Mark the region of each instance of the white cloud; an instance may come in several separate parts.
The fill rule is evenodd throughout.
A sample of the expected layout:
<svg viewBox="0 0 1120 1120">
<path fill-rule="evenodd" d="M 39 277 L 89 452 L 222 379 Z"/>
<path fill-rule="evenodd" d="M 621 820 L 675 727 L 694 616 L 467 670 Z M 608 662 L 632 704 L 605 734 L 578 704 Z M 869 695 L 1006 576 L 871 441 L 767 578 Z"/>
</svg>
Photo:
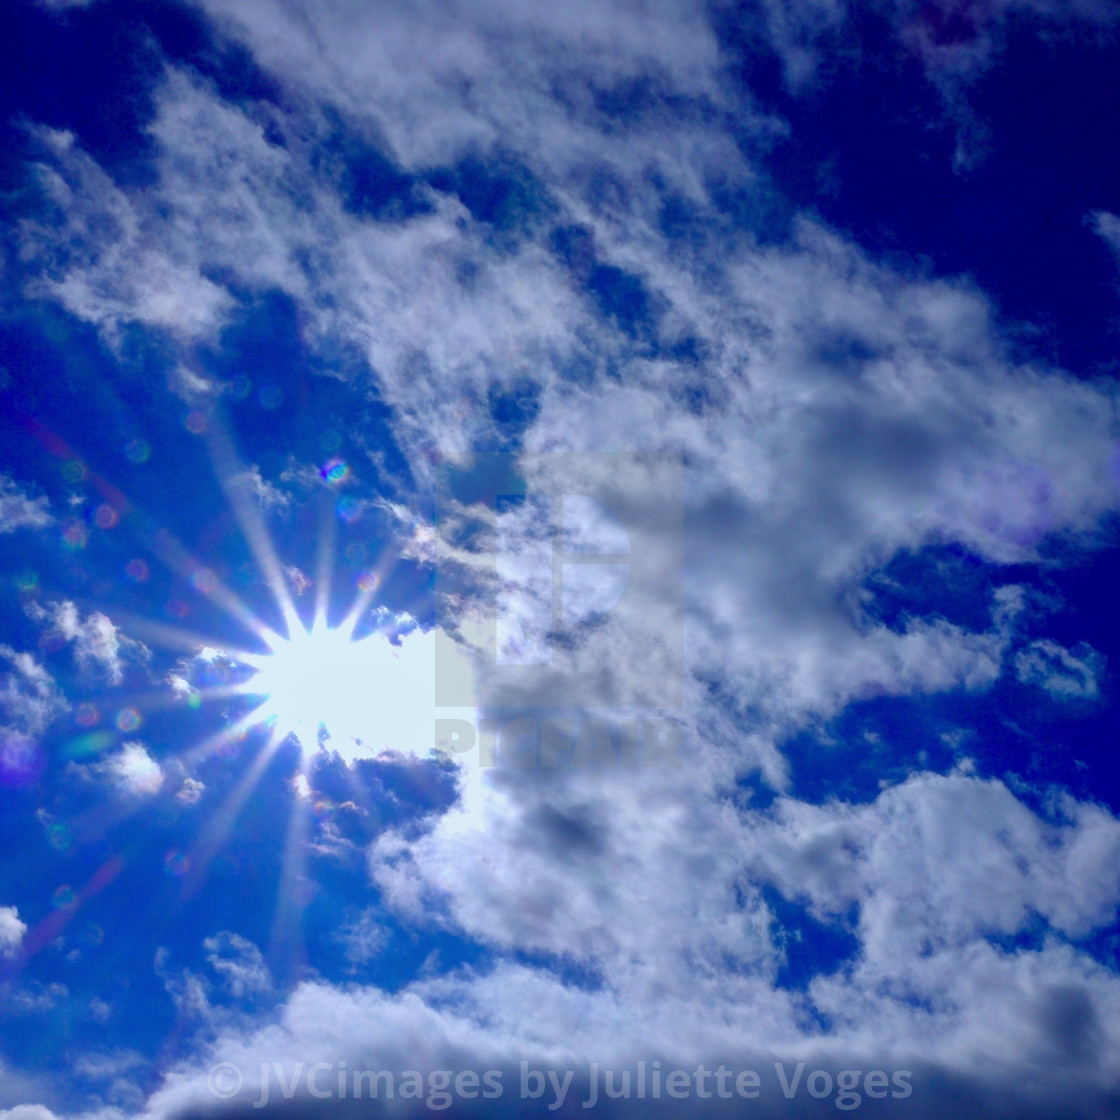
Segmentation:
<svg viewBox="0 0 1120 1120">
<path fill-rule="evenodd" d="M 205 789 L 204 783 L 193 777 L 188 776 L 183 778 L 182 784 L 176 794 L 177 800 L 187 805 L 195 805 L 200 801 Z"/>
<path fill-rule="evenodd" d="M 852 50 L 862 31 L 858 22 L 870 7 L 882 26 L 894 36 L 896 48 L 918 59 L 926 77 L 939 94 L 946 117 L 956 127 L 955 167 L 962 170 L 982 158 L 989 144 L 988 128 L 973 110 L 970 95 L 973 86 L 997 64 L 1012 34 L 1028 32 L 1047 40 L 1063 34 L 1104 35 L 1117 25 L 1116 7 L 1104 0 L 991 0 L 982 5 L 916 4 L 909 0 L 880 0 L 870 5 L 841 0 L 764 0 L 757 18 L 762 33 L 782 61 L 786 85 L 795 95 L 818 89 L 828 81 L 821 65 Z"/>
<path fill-rule="evenodd" d="M 343 944 L 347 960 L 353 966 L 358 967 L 366 964 L 380 955 L 388 940 L 388 932 L 377 919 L 375 912 L 371 908 L 363 911 L 340 929 L 336 938 Z"/>
<path fill-rule="evenodd" d="M 118 750 L 96 763 L 88 763 L 80 767 L 80 773 L 93 775 L 112 784 L 124 795 L 132 797 L 151 796 L 158 792 L 164 783 L 164 774 L 158 762 L 151 757 L 143 743 L 136 741 L 127 741 Z"/>
<path fill-rule="evenodd" d="M 311 579 L 297 566 L 292 565 L 284 567 L 284 574 L 291 589 L 297 596 L 301 596 L 311 587 L 312 583 Z"/>
<path fill-rule="evenodd" d="M 17 651 L 5 645 L 0 645 L 0 657 L 12 667 L 0 677 L 0 723 L 6 729 L 31 737 L 39 736 L 60 713 L 69 709 L 69 705 L 50 673 L 29 653 Z"/>
<path fill-rule="evenodd" d="M 219 975 L 231 994 L 238 1000 L 270 991 L 272 985 L 271 975 L 257 946 L 239 935 L 227 931 L 223 931 L 205 940 L 204 945 L 209 963 Z"/>
<path fill-rule="evenodd" d="M 0 1110 L 0 1120 L 57 1120 L 56 1115 L 43 1105 L 33 1104 L 17 1105 L 15 1108 Z"/>
<path fill-rule="evenodd" d="M 1072 651 L 1051 640 L 1041 638 L 1017 652 L 1015 659 L 1015 668 L 1019 681 L 1037 685 L 1057 698 L 1090 698 L 1098 695 L 1098 681 L 1104 667 L 1104 657 L 1086 643 L 1079 643 Z"/>
<path fill-rule="evenodd" d="M 9 533 L 21 528 L 41 528 L 54 521 L 49 511 L 49 501 L 44 495 L 33 499 L 28 497 L 9 476 L 0 473 L 0 533 Z"/>
<path fill-rule="evenodd" d="M 991 934 L 1014 934 L 1025 929 L 1034 915 L 1041 915 L 1057 932 L 1080 938 L 1113 920 L 1120 900 L 1120 885 L 1106 870 L 1120 852 L 1120 822 L 1098 806 L 1064 800 L 1058 820 L 1046 823 L 1015 798 L 1003 783 L 960 775 L 940 776 L 924 774 L 885 791 L 872 805 L 812 807 L 790 800 L 780 801 L 771 817 L 764 817 L 756 857 L 763 872 L 792 897 L 805 898 L 819 914 L 841 915 L 854 903 L 859 903 L 859 930 L 868 966 L 904 973 L 923 968 L 922 959 Z"/>
<path fill-rule="evenodd" d="M 0 906 L 0 958 L 13 957 L 18 951 L 27 928 L 26 924 L 20 920 L 17 908 L 8 906 Z"/>
<path fill-rule="evenodd" d="M 148 1061 L 142 1054 L 134 1050 L 117 1050 L 109 1052 L 85 1052 L 78 1055 L 72 1060 L 72 1068 L 83 1077 L 97 1081 L 110 1081 L 125 1073 L 147 1065 Z"/>
<path fill-rule="evenodd" d="M 230 479 L 230 484 L 249 493 L 266 510 L 287 508 L 291 501 L 291 495 L 262 477 L 259 466 L 254 464 L 244 471 L 239 473 Z"/>
<path fill-rule="evenodd" d="M 19 1014 L 30 1015 L 53 1012 L 60 1003 L 69 997 L 69 989 L 63 984 L 56 982 L 46 983 L 31 981 L 25 985 L 3 993 L 5 1006 Z"/>
<path fill-rule="evenodd" d="M 1092 228 L 1106 243 L 1115 253 L 1120 254 L 1120 217 L 1107 211 L 1094 211 L 1089 216 L 1089 221 Z"/>
<path fill-rule="evenodd" d="M 30 287 L 29 295 L 53 297 L 76 316 L 102 326 L 109 340 L 116 340 L 121 324 L 130 321 L 167 329 L 185 337 L 210 333 L 219 326 L 232 302 L 226 291 L 201 275 L 195 263 L 178 252 L 166 253 L 153 244 L 145 228 L 146 216 L 75 143 L 72 134 L 43 129 L 39 135 L 57 163 L 38 167 L 43 191 L 56 208 L 51 226 L 28 220 L 21 225 L 26 253 L 41 264 L 41 278 Z"/>
<path fill-rule="evenodd" d="M 73 601 L 50 601 L 46 606 L 32 600 L 25 605 L 26 614 L 34 621 L 49 628 L 49 633 L 63 641 L 73 644 L 75 661 L 81 671 L 100 674 L 111 684 L 119 684 L 123 681 L 125 665 L 146 663 L 151 655 L 144 644 L 123 634 L 106 615 L 95 610 L 83 618 Z"/>
<path fill-rule="evenodd" d="M 221 391 L 221 385 L 211 380 L 204 375 L 184 364 L 180 364 L 172 369 L 168 376 L 168 386 L 173 393 L 189 404 L 204 404 L 217 396 Z"/>
</svg>

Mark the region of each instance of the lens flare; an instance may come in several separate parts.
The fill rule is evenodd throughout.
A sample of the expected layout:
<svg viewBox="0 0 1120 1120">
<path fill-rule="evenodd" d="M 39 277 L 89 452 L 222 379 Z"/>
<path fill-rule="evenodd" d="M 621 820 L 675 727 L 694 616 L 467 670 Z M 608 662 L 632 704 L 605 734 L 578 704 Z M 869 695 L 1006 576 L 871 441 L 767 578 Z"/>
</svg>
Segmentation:
<svg viewBox="0 0 1120 1120">
<path fill-rule="evenodd" d="M 64 884 L 56 889 L 52 897 L 53 906 L 57 909 L 65 909 L 74 905 L 77 897 L 75 892 L 68 884 Z"/>
<path fill-rule="evenodd" d="M 133 708 L 124 708 L 118 713 L 115 721 L 118 729 L 123 732 L 128 733 L 137 730 L 141 723 L 141 718 L 138 712 Z"/>
<path fill-rule="evenodd" d="M 350 475 L 350 469 L 347 463 L 341 459 L 336 458 L 330 460 L 320 468 L 320 475 L 328 483 L 335 486 L 340 486 L 348 480 Z"/>
</svg>

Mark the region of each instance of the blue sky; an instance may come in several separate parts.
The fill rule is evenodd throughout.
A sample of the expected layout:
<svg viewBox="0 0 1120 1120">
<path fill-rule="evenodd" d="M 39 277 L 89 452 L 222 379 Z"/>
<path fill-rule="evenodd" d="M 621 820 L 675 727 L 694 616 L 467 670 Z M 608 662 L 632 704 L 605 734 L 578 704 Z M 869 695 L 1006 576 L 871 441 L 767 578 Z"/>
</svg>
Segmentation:
<svg viewBox="0 0 1120 1120">
<path fill-rule="evenodd" d="M 0 830 L 0 1120 L 167 1120 L 263 1115 L 644 1115 L 1108 1117 L 1120 1110 L 1120 767 L 1116 767 L 1120 280 L 1119 13 L 1104 0 L 800 0 L 553 3 L 13 0 L 0 15 Z M 354 1089 L 361 1072 L 383 1074 L 378 1101 Z"/>
</svg>

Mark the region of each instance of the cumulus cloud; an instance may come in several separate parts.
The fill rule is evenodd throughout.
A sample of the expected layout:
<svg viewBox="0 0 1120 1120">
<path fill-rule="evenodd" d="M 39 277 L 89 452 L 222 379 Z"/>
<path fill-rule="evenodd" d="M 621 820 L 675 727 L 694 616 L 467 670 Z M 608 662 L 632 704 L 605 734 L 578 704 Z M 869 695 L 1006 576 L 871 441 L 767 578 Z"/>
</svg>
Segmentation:
<svg viewBox="0 0 1120 1120">
<path fill-rule="evenodd" d="M 920 775 L 884 792 L 872 805 L 812 807 L 783 799 L 765 822 L 757 856 L 765 873 L 793 897 L 805 898 L 821 915 L 841 915 L 858 902 L 861 940 L 868 960 L 900 970 L 921 969 L 929 955 L 989 935 L 1018 933 L 1039 915 L 1058 933 L 1077 939 L 1112 921 L 1120 900 L 1120 887 L 1105 870 L 1120 846 L 1120 822 L 1100 807 L 1065 799 L 1054 821 L 1043 821 L 1015 798 L 1003 783 L 956 774 L 946 776 Z M 919 873 L 919 868 L 936 868 L 935 874 Z"/>
<path fill-rule="evenodd" d="M 19 919 L 17 907 L 0 906 L 0 957 L 10 957 L 16 954 L 27 930 L 26 924 Z"/>
<path fill-rule="evenodd" d="M 301 569 L 293 565 L 284 568 L 284 574 L 291 589 L 297 596 L 303 595 L 311 586 L 312 581 Z"/>
<path fill-rule="evenodd" d="M 151 796 L 158 792 L 164 783 L 164 774 L 158 762 L 152 758 L 144 744 L 138 741 L 127 741 L 117 750 L 98 762 L 81 766 L 81 772 L 109 783 L 124 795 L 131 797 Z"/>
<path fill-rule="evenodd" d="M 17 1105 L 15 1108 L 0 1110 L 0 1120 L 58 1120 L 55 1114 L 49 1109 L 42 1105 L 34 1104 Z"/>
</svg>

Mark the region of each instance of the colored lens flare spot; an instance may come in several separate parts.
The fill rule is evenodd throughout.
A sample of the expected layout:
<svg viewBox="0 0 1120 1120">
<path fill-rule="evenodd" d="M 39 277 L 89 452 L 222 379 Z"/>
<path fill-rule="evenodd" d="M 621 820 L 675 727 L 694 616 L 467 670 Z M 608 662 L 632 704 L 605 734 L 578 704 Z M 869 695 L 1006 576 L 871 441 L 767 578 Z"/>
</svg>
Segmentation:
<svg viewBox="0 0 1120 1120">
<path fill-rule="evenodd" d="M 216 589 L 218 585 L 218 580 L 214 573 L 208 569 L 199 569 L 192 574 L 191 579 L 192 585 L 201 593 L 207 595 L 212 594 Z"/>
<path fill-rule="evenodd" d="M 350 477 L 350 468 L 344 460 L 337 458 L 326 461 L 320 469 L 320 476 L 329 484 L 335 486 L 343 485 Z"/>
<path fill-rule="evenodd" d="M 117 727 L 121 732 L 128 733 L 135 731 L 141 726 L 141 718 L 138 712 L 133 708 L 129 707 L 123 709 L 117 714 L 115 722 Z"/>
<path fill-rule="evenodd" d="M 89 530 L 85 523 L 77 519 L 70 519 L 64 525 L 62 531 L 62 541 L 64 546 L 71 551 L 78 551 L 86 547 L 89 537 Z"/>
<path fill-rule="evenodd" d="M 88 923 L 82 929 L 79 934 L 79 940 L 85 945 L 91 947 L 95 947 L 103 943 L 105 935 L 103 929 L 95 923 Z"/>
<path fill-rule="evenodd" d="M 71 907 L 76 903 L 77 897 L 75 892 L 69 885 L 65 884 L 55 890 L 52 897 L 52 903 L 55 909 L 66 909 Z"/>
<path fill-rule="evenodd" d="M 167 873 L 175 877 L 180 877 L 185 874 L 189 867 L 189 859 L 184 853 L 176 849 L 172 849 L 165 854 L 164 861 L 164 866 Z"/>
<path fill-rule="evenodd" d="M 63 464 L 61 470 L 63 477 L 68 483 L 75 484 L 85 481 L 88 476 L 88 470 L 85 464 L 79 460 L 74 459 L 68 461 Z"/>
<path fill-rule="evenodd" d="M 120 518 L 118 512 L 113 506 L 106 504 L 102 504 L 96 510 L 94 516 L 94 523 L 99 529 L 106 530 L 114 528 L 119 522 Z"/>
<path fill-rule="evenodd" d="M 274 410 L 280 407 L 284 399 L 283 391 L 278 387 L 273 385 L 269 385 L 262 388 L 258 394 L 258 399 L 261 406 L 267 410 Z"/>
<path fill-rule="evenodd" d="M 36 742 L 16 732 L 5 733 L 0 743 L 0 788 L 18 788 L 31 784 L 38 778 L 44 767 L 44 758 L 40 747 Z"/>
<path fill-rule="evenodd" d="M 149 460 L 151 453 L 151 447 L 144 439 L 132 439 L 125 446 L 124 453 L 127 460 L 134 465 L 141 465 Z"/>
<path fill-rule="evenodd" d="M 361 503 L 357 499 L 348 496 L 340 498 L 336 507 L 337 515 L 343 522 L 348 524 L 354 521 L 361 515 L 362 509 Z"/>
<path fill-rule="evenodd" d="M 93 702 L 84 702 L 79 704 L 75 712 L 75 722 L 80 726 L 84 728 L 90 728 L 94 726 L 99 722 L 101 717 L 98 707 Z"/>
<path fill-rule="evenodd" d="M 240 751 L 240 744 L 235 740 L 230 740 L 226 739 L 217 747 L 217 753 L 224 761 L 231 761 L 237 758 Z"/>
</svg>

